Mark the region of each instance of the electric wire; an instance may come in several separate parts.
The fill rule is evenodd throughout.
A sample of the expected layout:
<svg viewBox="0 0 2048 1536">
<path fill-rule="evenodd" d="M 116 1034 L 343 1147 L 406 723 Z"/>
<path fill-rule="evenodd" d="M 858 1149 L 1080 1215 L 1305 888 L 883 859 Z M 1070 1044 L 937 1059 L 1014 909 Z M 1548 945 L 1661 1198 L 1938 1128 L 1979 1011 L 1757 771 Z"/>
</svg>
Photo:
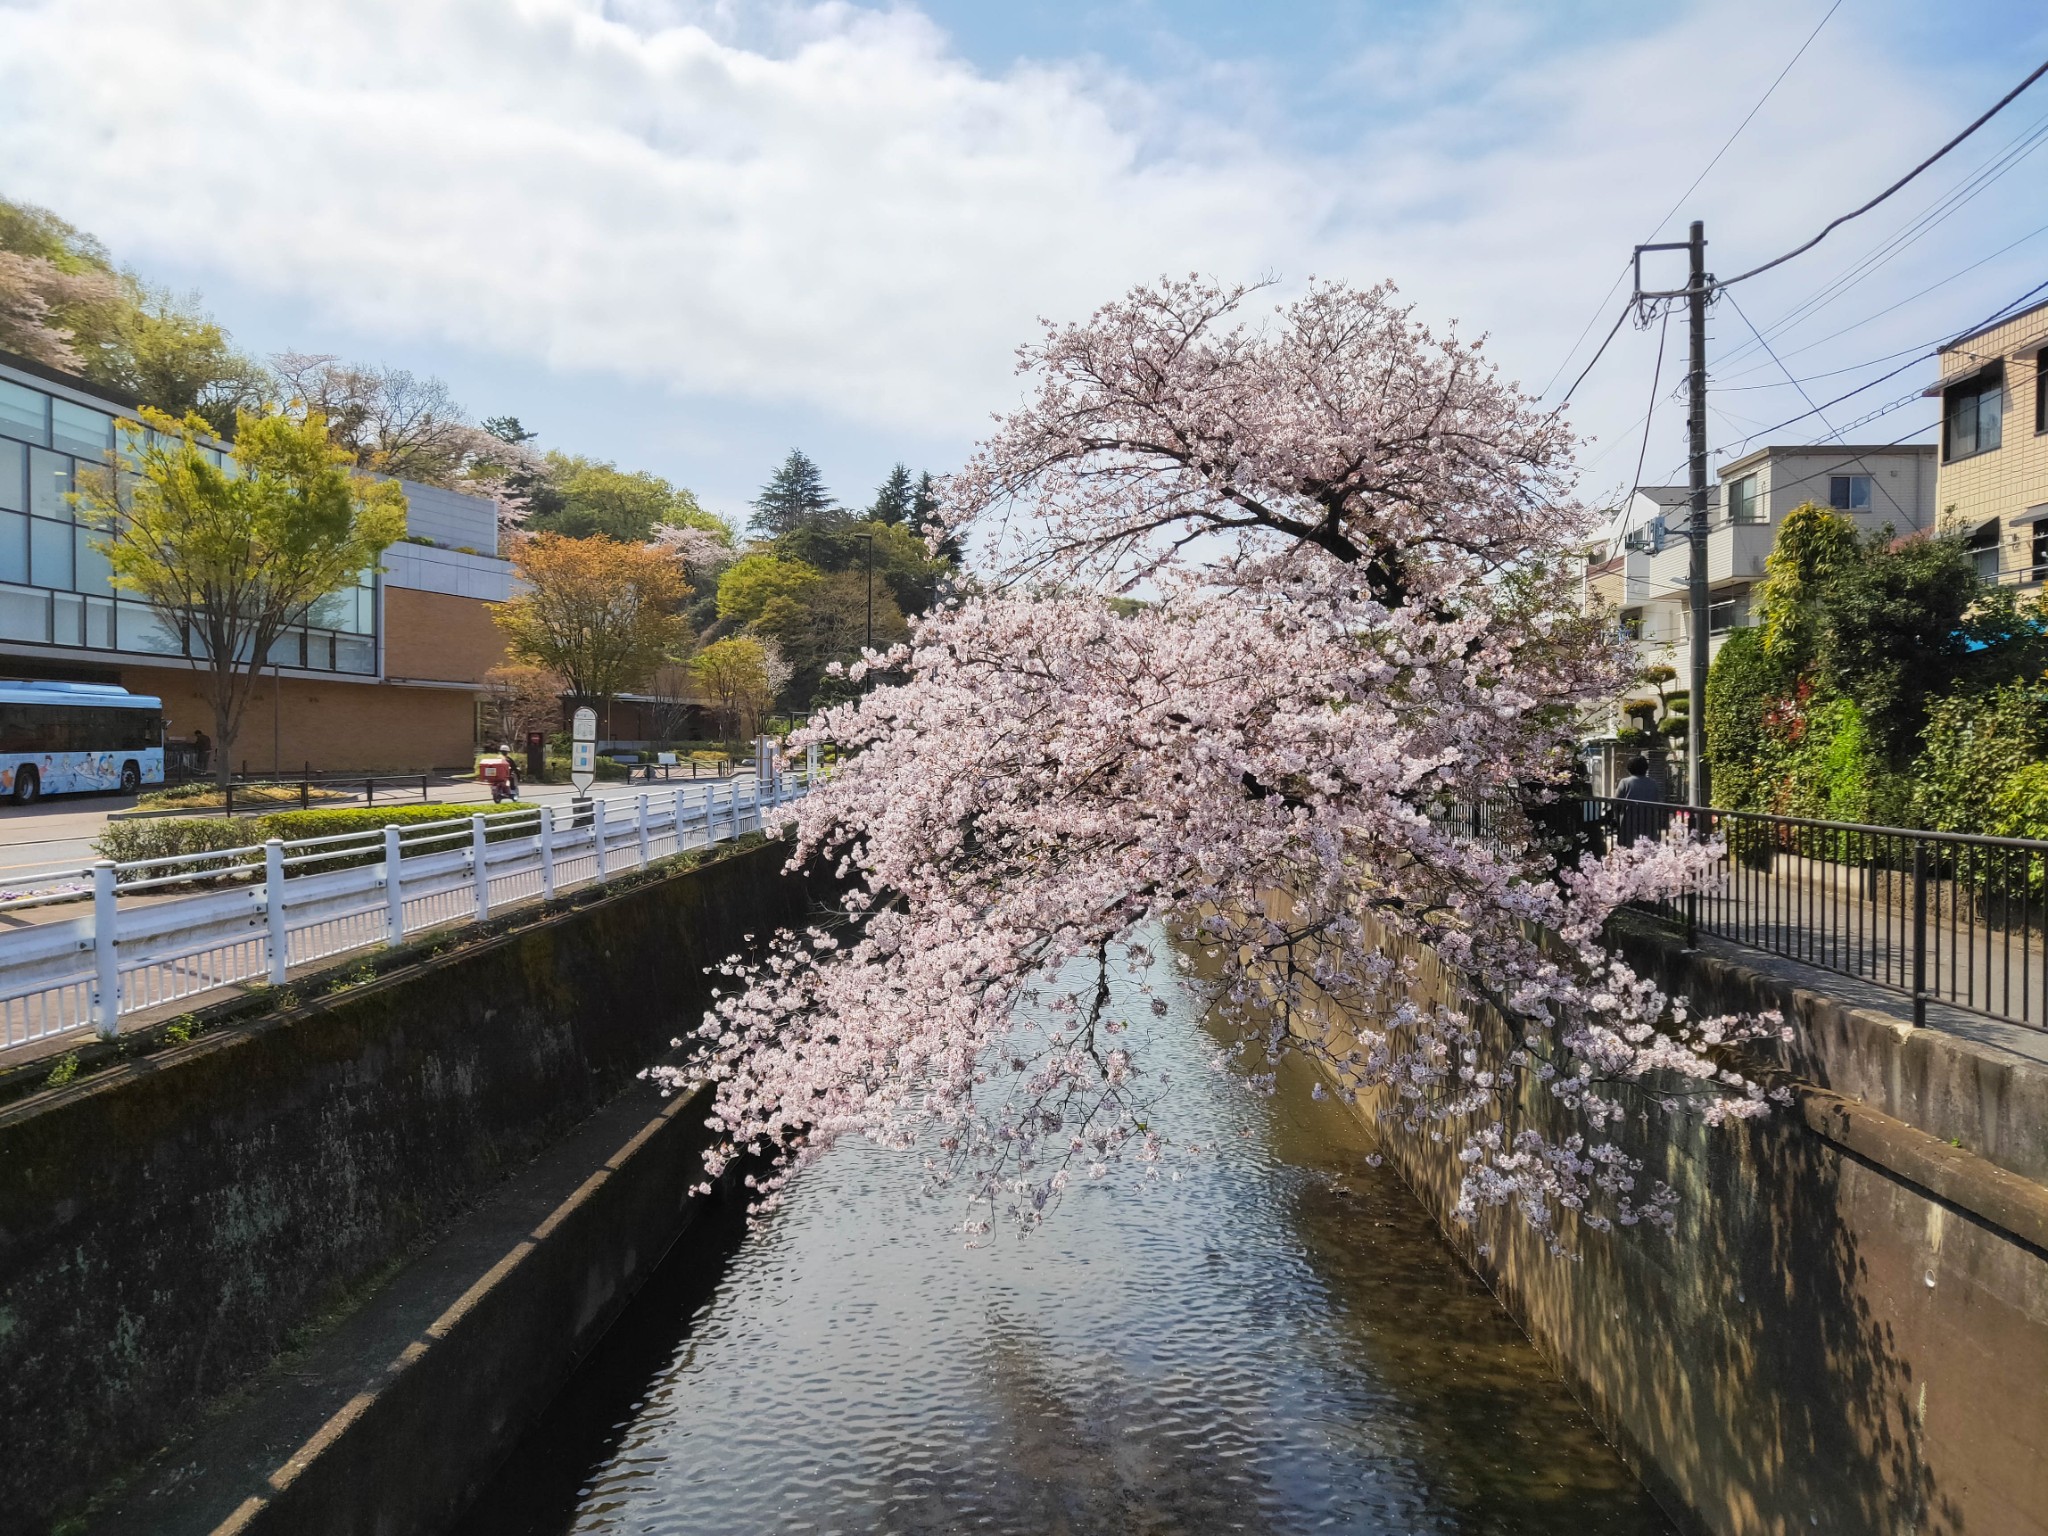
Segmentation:
<svg viewBox="0 0 2048 1536">
<path fill-rule="evenodd" d="M 2048 141 L 2048 116 L 2044 116 L 1991 160 L 1868 253 L 1763 328 L 1758 338 L 1777 336 L 1837 301 L 1948 219 Z M 1958 277 L 2048 230 L 2048 225 L 1924 289 L 1922 294 Z M 1911 300 L 1909 298 L 1832 334 L 1839 335 Z M 1755 347 L 1747 343 L 1734 349 L 1729 360 L 1739 360 Z"/>
<path fill-rule="evenodd" d="M 1613 340 L 1635 306 L 1632 300 L 1617 316 L 1613 326 L 1598 348 L 1550 414 L 1554 417 L 1568 404 L 1576 390 L 1585 380 Z"/>
<path fill-rule="evenodd" d="M 1944 145 L 1866 203 L 1832 220 L 1806 242 L 1736 276 L 1718 281 L 1716 287 L 1726 288 L 1771 270 L 1814 248 L 1834 230 L 1879 206 L 1969 138 L 2027 89 L 2048 72 L 2048 61 L 2044 61 L 1995 103 Z"/>
<path fill-rule="evenodd" d="M 1841 5 L 1842 0 L 1834 0 L 1822 17 L 1749 111 L 1730 134 L 1706 165 L 1640 244 L 1652 242 L 1720 161 L 1794 67 Z M 1632 269 L 1632 263 L 1625 263 L 1566 354 L 1538 394 L 1537 399 L 1545 398 L 1597 324 L 1597 320 Z"/>
<path fill-rule="evenodd" d="M 1777 364 L 1787 381 L 1790 382 L 1810 408 L 1808 414 L 1819 415 L 1824 426 L 1828 426 L 1830 431 L 1839 439 L 1840 435 L 1827 420 L 1824 407 L 1816 406 L 1801 381 L 1794 377 L 1790 370 L 1780 361 L 1746 314 L 1733 294 L 1726 295 L 1731 305 L 1758 342 Z M 1910 363 L 1902 366 L 1914 366 Z"/>
</svg>

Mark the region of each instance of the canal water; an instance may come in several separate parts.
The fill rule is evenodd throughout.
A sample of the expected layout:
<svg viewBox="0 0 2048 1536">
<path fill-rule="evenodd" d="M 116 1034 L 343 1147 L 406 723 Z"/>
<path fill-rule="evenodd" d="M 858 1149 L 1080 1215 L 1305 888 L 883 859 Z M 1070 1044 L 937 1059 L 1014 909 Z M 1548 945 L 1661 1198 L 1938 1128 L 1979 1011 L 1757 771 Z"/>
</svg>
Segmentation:
<svg viewBox="0 0 2048 1536">
<path fill-rule="evenodd" d="M 844 1143 L 798 1181 L 785 1205 L 757 1230 L 708 1245 L 693 1234 L 532 1431 L 459 1530 L 460 1536 L 558 1536 L 562 1533 L 844 1533 L 1197 1536 L 1228 1532 L 1513 1533 L 1517 1536 L 1634 1536 L 1672 1528 L 1512 1322 L 1464 1268 L 1335 1099 L 1313 1097 L 1313 1070 L 1295 1064 L 1266 1099 L 1207 1066 L 1214 1047 L 1193 988 L 1176 983 L 1164 1019 L 1132 1000 L 1145 1063 L 1174 1073 L 1170 1134 L 1205 1148 L 1172 1179 L 1076 1187 L 1043 1230 L 963 1247 L 958 1200 L 925 1192 L 916 1158 Z"/>
</svg>

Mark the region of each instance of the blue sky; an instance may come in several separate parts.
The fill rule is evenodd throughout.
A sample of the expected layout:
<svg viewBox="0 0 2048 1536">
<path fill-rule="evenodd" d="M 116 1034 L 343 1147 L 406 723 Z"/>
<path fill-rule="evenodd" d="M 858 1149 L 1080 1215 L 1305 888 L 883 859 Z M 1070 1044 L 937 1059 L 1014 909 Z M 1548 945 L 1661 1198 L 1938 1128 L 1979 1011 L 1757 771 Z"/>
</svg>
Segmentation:
<svg viewBox="0 0 2048 1536">
<path fill-rule="evenodd" d="M 790 445 L 810 450 L 844 499 L 862 500 L 897 457 L 943 472 L 1016 395 L 1009 354 L 1041 315 L 1068 319 L 1162 271 L 1397 282 L 1425 318 L 1488 333 L 1502 369 L 1533 389 L 1577 371 L 1572 351 L 1620 269 L 1827 12 L 1829 0 L 1655 4 L 1092 3 L 744 4 L 731 0 L 361 0 L 322 9 L 262 0 L 0 0 L 0 192 L 46 204 L 101 236 L 149 278 L 196 290 L 249 349 L 326 351 L 441 374 L 475 414 L 516 413 L 553 445 L 660 471 L 735 514 Z M 1677 216 L 1707 219 L 1712 267 L 1726 274 L 1790 245 L 1892 179 L 2048 54 L 2048 12 L 2015 1 L 1958 7 L 1843 0 L 1794 69 Z M 2026 153 L 2048 112 L 2047 84 L 1883 212 L 1734 296 L 1816 400 L 1830 399 L 2048 276 L 2048 151 Z M 1667 403 L 1642 438 L 1657 335 L 1625 328 L 1574 404 L 1592 499 L 1679 461 L 1681 415 Z M 1713 316 L 1714 442 L 1730 451 L 1805 404 L 1726 301 Z M 1920 404 L 1851 425 L 1923 381 L 1914 371 L 1768 439 L 1889 441 L 1924 424 Z M 1993 183 L 1866 273 L 1856 265 L 2010 144 L 2016 158 Z M 1854 281 L 1803 318 L 1796 308 L 1840 273 Z M 1672 333 L 1663 382 L 1676 382 L 1683 332 Z"/>
</svg>

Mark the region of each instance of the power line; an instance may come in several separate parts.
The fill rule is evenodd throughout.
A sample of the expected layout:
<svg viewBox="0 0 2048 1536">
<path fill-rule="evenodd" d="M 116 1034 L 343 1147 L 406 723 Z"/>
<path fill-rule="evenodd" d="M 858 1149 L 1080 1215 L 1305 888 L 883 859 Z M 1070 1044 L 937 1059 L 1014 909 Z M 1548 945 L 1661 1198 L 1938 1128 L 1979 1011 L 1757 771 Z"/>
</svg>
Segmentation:
<svg viewBox="0 0 2048 1536">
<path fill-rule="evenodd" d="M 1792 357 L 1816 348 L 1860 328 L 1948 284 L 2017 247 L 2048 232 L 2047 224 L 2028 235 L 1950 275 L 1854 323 L 1815 341 L 1787 351 L 1783 356 Z M 1945 332 L 1923 344 L 1888 353 L 1860 364 L 1807 376 L 1809 381 L 1874 366 L 1914 351 L 1927 351 L 1944 343 L 1953 334 Z M 1756 364 L 1730 375 L 1735 378 L 1746 377 L 1764 368 L 1764 364 Z M 1778 386 L 1774 385 L 1723 385 L 1724 390 L 1743 390 Z"/>
<path fill-rule="evenodd" d="M 1760 97 L 1685 191 L 1641 243 L 1653 241 L 1691 194 L 1707 177 L 1770 98 L 1841 5 L 1842 0 L 1835 0 L 1820 20 Z M 1597 323 L 1598 317 L 1632 268 L 1626 264 L 1598 304 L 1565 356 L 1538 394 L 1539 400 L 1547 394 Z"/>
<path fill-rule="evenodd" d="M 1775 336 L 1832 304 L 1909 248 L 2018 165 L 2048 138 L 2048 116 L 2044 116 L 1963 182 L 1887 238 L 1880 245 L 1764 328 L 1760 336 Z M 2048 229 L 2039 230 L 1974 263 L 1941 282 L 1950 281 Z M 1746 343 L 1731 353 L 1730 360 L 1738 359 L 1751 348 Z M 1896 303 L 1856 324 L 1864 323 L 1900 306 Z M 1943 285 L 1937 282 L 1921 293 Z"/>
<path fill-rule="evenodd" d="M 1810 414 L 1820 415 L 1823 425 L 1829 426 L 1830 432 L 1834 431 L 1831 424 L 1827 422 L 1823 407 L 1815 406 L 1803 383 L 1793 376 L 1755 327 L 1732 294 L 1728 294 L 1729 301 L 1757 341 L 1777 364 L 1780 370 L 1810 407 Z M 1902 366 L 1913 366 L 1912 362 Z"/>
<path fill-rule="evenodd" d="M 1794 67 L 1841 5 L 1842 0 L 1835 0 L 1771 83 L 1699 174 L 1680 196 L 1642 243 L 1652 242 L 1674 215 L 1720 161 Z"/>
<path fill-rule="evenodd" d="M 1726 288 L 1772 269 L 1815 247 L 1835 229 L 1880 205 L 1961 144 L 2048 71 L 2048 61 L 2044 61 L 2018 84 L 1948 142 L 1866 203 L 1832 220 L 1813 237 L 1801 245 L 1734 277 L 1719 281 L 1716 286 Z"/>
<path fill-rule="evenodd" d="M 1643 465 L 1645 460 L 1661 382 L 1661 368 L 1668 331 L 1669 310 L 1665 309 L 1659 328 L 1659 344 L 1654 368 L 1649 407 L 1643 422 L 1643 434 L 1635 476 L 1630 488 L 1640 484 Z"/>
<path fill-rule="evenodd" d="M 1576 390 L 1590 373 L 1625 322 L 1634 307 L 1633 300 L 1617 316 L 1613 326 L 1594 354 L 1552 411 L 1553 417 L 1568 404 Z"/>
</svg>

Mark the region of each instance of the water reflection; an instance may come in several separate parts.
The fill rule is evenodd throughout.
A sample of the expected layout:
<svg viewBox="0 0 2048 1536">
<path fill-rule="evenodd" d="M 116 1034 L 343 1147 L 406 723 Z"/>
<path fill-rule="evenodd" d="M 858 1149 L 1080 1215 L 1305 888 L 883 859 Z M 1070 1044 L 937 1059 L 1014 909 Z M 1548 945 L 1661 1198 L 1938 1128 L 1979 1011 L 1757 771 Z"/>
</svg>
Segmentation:
<svg viewBox="0 0 2048 1536">
<path fill-rule="evenodd" d="M 1463 1269 L 1337 1104 L 1311 1098 L 1308 1068 L 1283 1072 L 1277 1097 L 1262 1101 L 1208 1070 L 1197 1001 L 1183 992 L 1165 1019 L 1145 1022 L 1147 1059 L 1177 1076 L 1173 1133 L 1215 1149 L 1172 1182 L 1074 1190 L 1050 1226 L 1031 1236 L 963 1249 L 952 1202 L 925 1196 L 913 1161 L 848 1144 L 807 1175 L 769 1226 L 710 1258 L 672 1264 L 532 1435 L 462 1529 L 464 1536 L 609 1532 L 1183 1533 L 1652 1533 L 1670 1527 L 1492 1299 Z"/>
</svg>

